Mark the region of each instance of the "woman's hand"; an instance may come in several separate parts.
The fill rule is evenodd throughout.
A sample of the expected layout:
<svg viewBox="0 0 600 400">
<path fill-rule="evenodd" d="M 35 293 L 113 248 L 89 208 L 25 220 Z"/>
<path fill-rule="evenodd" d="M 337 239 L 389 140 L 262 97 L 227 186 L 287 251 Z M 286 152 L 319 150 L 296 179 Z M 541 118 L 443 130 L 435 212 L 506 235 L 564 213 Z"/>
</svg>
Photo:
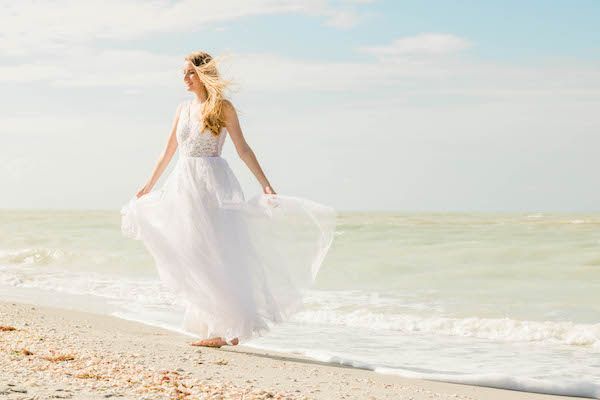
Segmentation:
<svg viewBox="0 0 600 400">
<path fill-rule="evenodd" d="M 276 193 L 273 188 L 269 185 L 267 185 L 263 187 L 264 194 L 271 194 L 275 195 Z"/>
<path fill-rule="evenodd" d="M 147 184 L 146 184 L 136 193 L 136 197 L 138 198 L 150 192 L 152 188 Z"/>
</svg>

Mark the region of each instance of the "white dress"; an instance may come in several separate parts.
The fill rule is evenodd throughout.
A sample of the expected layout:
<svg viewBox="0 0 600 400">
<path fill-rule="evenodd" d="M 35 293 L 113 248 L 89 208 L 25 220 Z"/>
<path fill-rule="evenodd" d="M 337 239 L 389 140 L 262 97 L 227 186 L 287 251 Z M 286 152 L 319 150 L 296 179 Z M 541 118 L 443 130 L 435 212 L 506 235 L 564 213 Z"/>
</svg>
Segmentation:
<svg viewBox="0 0 600 400">
<path fill-rule="evenodd" d="M 334 236 L 336 213 L 334 209 L 307 199 L 292 196 L 259 194 L 246 201 L 239 183 L 226 160 L 220 156 L 226 134 L 224 127 L 217 137 L 207 130 L 199 133 L 199 121 L 190 117 L 191 100 L 183 103 L 176 132 L 179 154 L 177 162 L 162 187 L 138 198 L 134 196 L 121 209 L 121 230 L 125 236 L 142 241 L 153 258 L 161 281 L 187 304 L 182 328 L 203 338 L 221 337 L 228 341 L 236 337 L 242 340 L 261 335 L 270 329 L 270 324 L 284 321 L 293 313 L 301 309 L 304 293 L 313 283 Z"/>
</svg>

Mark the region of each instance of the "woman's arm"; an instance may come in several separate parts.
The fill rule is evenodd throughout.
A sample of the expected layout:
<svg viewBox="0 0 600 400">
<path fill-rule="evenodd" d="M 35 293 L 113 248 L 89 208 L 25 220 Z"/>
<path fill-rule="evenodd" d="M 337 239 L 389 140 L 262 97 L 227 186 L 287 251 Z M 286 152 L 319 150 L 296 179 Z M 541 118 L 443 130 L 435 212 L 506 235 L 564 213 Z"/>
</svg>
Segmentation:
<svg viewBox="0 0 600 400">
<path fill-rule="evenodd" d="M 177 108 L 172 124 L 171 130 L 165 147 L 163 151 L 160 155 L 149 179 L 144 185 L 136 194 L 138 198 L 143 195 L 150 192 L 168 165 L 177 149 L 177 143 L 176 132 L 181 108 L 183 103 Z"/>
<path fill-rule="evenodd" d="M 230 101 L 224 99 L 224 112 L 226 123 L 226 128 L 235 146 L 237 153 L 254 175 L 260 184 L 265 194 L 276 194 L 265 175 L 253 151 L 246 141 L 242 132 L 237 115 L 234 107 Z"/>
</svg>

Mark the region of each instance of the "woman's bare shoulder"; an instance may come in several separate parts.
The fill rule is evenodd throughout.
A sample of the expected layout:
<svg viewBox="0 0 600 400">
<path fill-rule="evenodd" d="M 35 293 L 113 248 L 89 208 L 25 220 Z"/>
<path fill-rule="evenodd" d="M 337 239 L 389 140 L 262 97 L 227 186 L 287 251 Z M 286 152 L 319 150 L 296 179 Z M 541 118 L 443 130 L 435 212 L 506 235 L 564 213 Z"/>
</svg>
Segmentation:
<svg viewBox="0 0 600 400">
<path fill-rule="evenodd" d="M 224 116 L 227 121 L 235 121 L 238 117 L 237 109 L 229 99 L 223 99 L 223 104 L 222 108 Z"/>
<path fill-rule="evenodd" d="M 222 100 L 223 104 L 223 108 L 227 111 L 230 112 L 236 110 L 236 109 L 233 103 L 228 99 L 224 99 Z"/>
</svg>

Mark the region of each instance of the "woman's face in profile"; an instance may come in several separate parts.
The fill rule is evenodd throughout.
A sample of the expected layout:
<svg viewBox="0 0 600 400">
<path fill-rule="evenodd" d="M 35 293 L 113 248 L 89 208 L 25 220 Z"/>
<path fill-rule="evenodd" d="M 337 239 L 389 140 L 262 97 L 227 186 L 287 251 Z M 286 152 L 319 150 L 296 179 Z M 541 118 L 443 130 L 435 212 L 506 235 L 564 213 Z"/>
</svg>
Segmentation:
<svg viewBox="0 0 600 400">
<path fill-rule="evenodd" d="M 201 84 L 201 82 L 191 62 L 186 60 L 186 61 L 183 65 L 183 70 L 182 68 L 183 75 L 183 79 L 186 86 L 186 90 L 193 90 L 199 88 Z"/>
</svg>

